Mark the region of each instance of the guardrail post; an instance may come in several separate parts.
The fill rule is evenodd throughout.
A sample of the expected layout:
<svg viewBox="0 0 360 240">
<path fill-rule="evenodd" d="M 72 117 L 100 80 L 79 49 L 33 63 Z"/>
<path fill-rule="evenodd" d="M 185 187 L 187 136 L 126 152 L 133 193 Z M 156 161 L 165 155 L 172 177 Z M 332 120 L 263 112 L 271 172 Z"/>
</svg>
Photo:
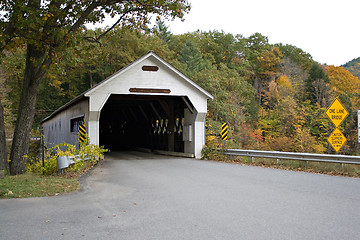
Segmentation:
<svg viewBox="0 0 360 240">
<path fill-rule="evenodd" d="M 252 155 L 251 160 L 254 164 L 254 157 Z"/>
</svg>

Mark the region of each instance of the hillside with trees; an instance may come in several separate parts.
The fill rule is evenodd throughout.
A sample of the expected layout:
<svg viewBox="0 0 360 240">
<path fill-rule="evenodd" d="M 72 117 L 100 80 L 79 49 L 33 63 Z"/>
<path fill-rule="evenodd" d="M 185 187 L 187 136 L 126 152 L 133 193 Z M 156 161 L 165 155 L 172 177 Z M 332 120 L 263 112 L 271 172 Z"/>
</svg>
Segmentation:
<svg viewBox="0 0 360 240">
<path fill-rule="evenodd" d="M 357 111 L 360 101 L 360 82 L 352 68 L 360 65 L 347 65 L 343 67 L 324 66 L 314 61 L 310 54 L 293 45 L 270 44 L 267 37 L 259 33 L 246 37 L 218 31 L 199 31 L 174 36 L 162 21 L 158 20 L 154 28 L 140 31 L 125 27 L 115 27 L 104 36 L 99 38 L 107 30 L 103 29 L 90 30 L 84 29 L 76 34 L 74 38 L 75 44 L 57 53 L 40 86 L 36 107 L 34 129 L 38 127 L 41 120 L 53 111 L 81 93 L 146 53 L 152 50 L 213 95 L 215 98 L 208 103 L 207 132 L 206 143 L 207 147 L 217 147 L 221 145 L 219 134 L 221 124 L 226 121 L 230 127 L 228 147 L 236 148 L 319 153 L 334 153 L 326 140 L 334 128 L 325 114 L 326 109 L 337 96 L 349 111 L 349 115 L 340 127 L 347 139 L 345 146 L 341 149 L 341 153 L 350 154 L 360 154 L 360 148 L 357 142 Z M 3 75 L 1 88 L 4 98 L 5 118 L 7 126 L 7 135 L 11 136 L 18 108 L 22 86 L 21 81 L 25 66 L 25 48 L 18 48 L 5 54 L 1 67 Z"/>
<path fill-rule="evenodd" d="M 347 70 L 352 74 L 360 79 L 360 57 L 356 58 L 350 61 L 343 65 L 341 66 L 343 67 Z"/>
</svg>

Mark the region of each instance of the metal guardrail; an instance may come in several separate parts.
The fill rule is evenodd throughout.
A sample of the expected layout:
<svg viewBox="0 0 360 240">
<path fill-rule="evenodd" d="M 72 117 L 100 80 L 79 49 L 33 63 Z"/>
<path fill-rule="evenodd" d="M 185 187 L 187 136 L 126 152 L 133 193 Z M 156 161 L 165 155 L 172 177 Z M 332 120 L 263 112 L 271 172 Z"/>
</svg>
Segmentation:
<svg viewBox="0 0 360 240">
<path fill-rule="evenodd" d="M 63 169 L 67 168 L 72 164 L 73 164 L 78 161 L 80 161 L 80 155 L 77 155 L 73 156 L 65 156 L 57 157 L 57 163 L 59 171 L 59 173 L 63 173 Z M 85 155 L 85 158 L 82 160 L 90 160 L 90 158 Z"/>
<path fill-rule="evenodd" d="M 310 161 L 319 162 L 337 163 L 346 164 L 360 164 L 360 156 L 343 155 L 327 154 L 302 153 L 290 152 L 268 151 L 252 150 L 232 149 L 228 149 L 224 151 L 224 155 L 237 156 L 245 156 L 253 158 L 257 157 L 262 158 L 273 158 L 279 160 L 279 159 L 290 160 Z"/>
</svg>

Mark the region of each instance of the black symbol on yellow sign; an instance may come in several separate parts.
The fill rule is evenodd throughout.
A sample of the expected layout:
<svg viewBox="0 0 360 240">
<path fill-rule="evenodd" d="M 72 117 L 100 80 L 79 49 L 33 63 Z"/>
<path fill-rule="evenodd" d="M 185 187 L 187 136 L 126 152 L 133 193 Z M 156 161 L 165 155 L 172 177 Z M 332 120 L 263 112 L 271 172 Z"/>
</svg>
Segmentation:
<svg viewBox="0 0 360 240">
<path fill-rule="evenodd" d="M 86 140 L 86 133 L 87 135 L 86 131 L 86 127 L 85 123 L 84 123 L 80 125 L 79 128 L 79 141 L 81 142 L 85 142 Z"/>
<path fill-rule="evenodd" d="M 338 128 L 336 128 L 329 137 L 328 140 L 328 141 L 336 152 L 338 152 L 345 143 L 346 142 L 346 138 L 341 132 Z"/>
<path fill-rule="evenodd" d="M 227 140 L 228 138 L 228 125 L 227 123 L 223 123 L 222 125 L 221 134 L 221 139 L 223 140 Z"/>
<path fill-rule="evenodd" d="M 335 99 L 331 105 L 329 107 L 326 112 L 326 114 L 334 125 L 335 125 L 336 129 L 342 123 L 349 114 L 349 113 L 338 98 L 335 98 Z"/>
</svg>

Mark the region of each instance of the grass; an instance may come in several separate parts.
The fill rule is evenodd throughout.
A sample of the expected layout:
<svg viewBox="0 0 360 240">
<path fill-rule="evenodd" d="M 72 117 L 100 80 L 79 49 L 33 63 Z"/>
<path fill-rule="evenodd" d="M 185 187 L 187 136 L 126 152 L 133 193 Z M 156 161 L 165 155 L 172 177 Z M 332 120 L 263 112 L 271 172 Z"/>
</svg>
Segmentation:
<svg viewBox="0 0 360 240">
<path fill-rule="evenodd" d="M 77 179 L 66 178 L 61 176 L 45 176 L 32 173 L 26 173 L 21 175 L 11 176 L 5 176 L 5 178 L 0 180 L 0 198 L 20 198 L 37 197 L 52 196 L 65 193 L 71 192 L 78 189 L 80 185 Z"/>
<path fill-rule="evenodd" d="M 34 172 L 35 173 L 28 172 L 24 174 L 12 176 L 6 174 L 4 179 L 0 179 L 0 199 L 9 198 L 21 198 L 38 197 L 55 196 L 61 194 L 67 193 L 78 190 L 80 186 L 78 179 L 89 170 L 94 167 L 94 162 L 89 161 L 85 161 L 82 166 L 75 170 L 71 168 L 67 168 L 62 175 L 55 174 L 51 175 L 44 175 Z"/>
<path fill-rule="evenodd" d="M 268 158 L 256 158 L 252 161 L 250 157 L 237 157 L 233 156 L 232 158 L 225 156 L 220 157 L 222 158 L 217 158 L 214 160 L 234 163 L 247 165 L 264 167 L 282 169 L 287 170 L 308 172 L 338 176 L 360 177 L 360 166 L 352 164 L 343 164 L 318 162 L 311 162 L 291 160 L 279 160 Z"/>
</svg>

